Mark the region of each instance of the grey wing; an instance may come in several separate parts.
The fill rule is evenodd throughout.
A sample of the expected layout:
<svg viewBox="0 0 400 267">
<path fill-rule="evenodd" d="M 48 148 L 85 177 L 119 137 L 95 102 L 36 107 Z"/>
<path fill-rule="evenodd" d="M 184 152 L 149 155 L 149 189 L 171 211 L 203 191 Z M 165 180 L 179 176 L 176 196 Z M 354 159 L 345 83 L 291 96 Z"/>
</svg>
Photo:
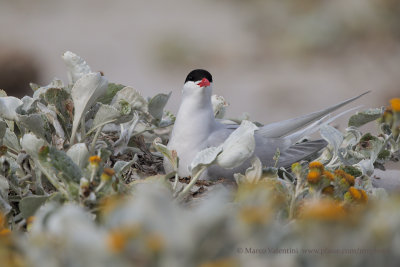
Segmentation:
<svg viewBox="0 0 400 267">
<path fill-rule="evenodd" d="M 286 168 L 292 166 L 290 165 L 294 163 L 303 160 L 312 160 L 322 149 L 326 147 L 328 143 L 324 140 L 320 139 L 322 140 L 309 141 L 292 145 L 287 149 L 281 152 L 280 157 L 278 162 L 278 166 Z"/>
<path fill-rule="evenodd" d="M 335 105 L 322 110 L 295 118 L 269 124 L 262 127 L 258 130 L 258 133 L 266 137 L 273 137 L 275 138 L 284 136 L 297 130 L 305 126 L 310 123 L 320 119 L 330 113 L 351 102 L 352 102 L 366 94 L 370 92 L 368 91 L 358 96 L 354 97 L 342 102 Z"/>
<path fill-rule="evenodd" d="M 214 147 L 218 146 L 223 143 L 234 130 L 238 128 L 238 125 L 227 125 L 219 123 L 218 122 L 217 127 L 208 138 L 207 141 L 207 147 L 209 147 L 214 146 Z"/>
</svg>

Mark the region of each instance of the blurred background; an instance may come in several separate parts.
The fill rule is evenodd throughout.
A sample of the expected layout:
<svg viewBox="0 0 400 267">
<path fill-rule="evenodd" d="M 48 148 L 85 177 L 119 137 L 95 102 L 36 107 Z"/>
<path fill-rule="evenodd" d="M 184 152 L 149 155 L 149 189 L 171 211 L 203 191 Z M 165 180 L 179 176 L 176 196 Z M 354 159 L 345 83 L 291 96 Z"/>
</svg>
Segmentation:
<svg viewBox="0 0 400 267">
<path fill-rule="evenodd" d="M 189 1 L 181 0 L 162 1 L 102 0 L 61 1 L 51 0 L 0 0 L 0 88 L 4 89 L 11 95 L 22 96 L 30 93 L 29 82 L 48 84 L 55 76 L 66 81 L 66 71 L 60 56 L 64 51 L 69 50 L 83 57 L 94 70 L 103 71 L 110 81 L 132 86 L 148 97 L 161 92 L 174 92 L 167 108 L 176 113 L 180 98 L 180 91 L 187 73 L 194 68 L 206 68 L 214 75 L 214 93 L 224 96 L 230 104 L 226 117 L 237 117 L 247 111 L 252 119 L 265 123 L 292 117 L 317 110 L 368 90 L 373 92 L 356 103 L 369 107 L 379 107 L 387 105 L 389 99 L 400 95 L 400 6 L 397 0 L 266 0 L 222 0 L 218 1 L 206 0 Z"/>
</svg>

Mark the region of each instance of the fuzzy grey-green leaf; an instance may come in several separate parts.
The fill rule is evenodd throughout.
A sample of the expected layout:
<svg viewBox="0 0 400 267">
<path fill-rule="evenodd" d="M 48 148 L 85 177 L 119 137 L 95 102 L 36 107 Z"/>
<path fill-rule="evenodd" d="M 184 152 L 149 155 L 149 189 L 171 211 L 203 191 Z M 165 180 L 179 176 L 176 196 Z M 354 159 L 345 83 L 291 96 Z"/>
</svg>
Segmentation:
<svg viewBox="0 0 400 267">
<path fill-rule="evenodd" d="M 197 154 L 193 160 L 190 166 L 190 169 L 193 175 L 199 170 L 201 166 L 206 166 L 210 165 L 215 161 L 217 157 L 222 151 L 222 146 L 217 146 L 219 147 L 213 147 L 207 148 L 203 150 L 198 153 Z"/>
<path fill-rule="evenodd" d="M 73 162 L 79 166 L 80 168 L 84 168 L 87 165 L 89 157 L 89 152 L 85 143 L 76 143 L 78 144 L 74 144 L 67 152 L 67 155 L 71 158 Z"/>
<path fill-rule="evenodd" d="M 149 112 L 155 119 L 160 120 L 162 119 L 164 108 L 170 98 L 171 92 L 168 94 L 158 94 L 153 97 L 149 102 L 148 106 L 148 110 Z"/>
<path fill-rule="evenodd" d="M 49 165 L 58 171 L 59 171 L 63 178 L 68 182 L 74 182 L 79 183 L 80 179 L 82 176 L 81 170 L 69 156 L 63 151 L 58 150 L 54 147 L 49 147 L 49 151 L 47 157 L 43 158 L 41 157 L 38 158 L 44 163 L 45 167 Z"/>
<path fill-rule="evenodd" d="M 3 121 L 0 121 L 0 140 L 2 140 L 5 135 L 7 127 L 7 123 Z"/>
<path fill-rule="evenodd" d="M 8 128 L 7 127 L 5 134 L 3 138 L 3 144 L 8 147 L 16 151 L 18 151 L 21 149 L 20 145 L 18 141 L 18 139 L 14 132 L 13 132 Z"/>
<path fill-rule="evenodd" d="M 44 139 L 48 142 L 52 141 L 51 140 L 51 134 L 49 126 L 46 120 L 43 115 L 39 114 L 33 114 L 29 115 L 18 115 L 18 119 L 20 124 L 27 129 L 28 129 L 38 136 Z"/>
<path fill-rule="evenodd" d="M 374 109 L 369 109 L 365 111 L 359 112 L 358 112 L 354 115 L 350 117 L 348 124 L 348 126 L 350 126 L 359 127 L 377 119 L 383 114 L 383 110 L 380 108 L 376 108 Z"/>
<path fill-rule="evenodd" d="M 104 104 L 110 104 L 112 100 L 117 93 L 118 92 L 125 87 L 124 85 L 120 84 L 113 83 L 109 83 L 108 86 L 106 93 L 102 96 L 98 98 L 98 102 L 100 102 Z"/>
<path fill-rule="evenodd" d="M 143 112 L 147 112 L 147 102 L 138 91 L 131 87 L 124 87 L 124 88 L 117 92 L 111 102 L 111 105 L 115 107 L 120 104 L 120 101 L 123 100 L 129 103 L 131 106 L 133 110 L 139 110 Z"/>
<path fill-rule="evenodd" d="M 28 196 L 22 199 L 19 203 L 19 208 L 23 217 L 23 218 L 27 219 L 28 217 L 33 216 L 38 209 L 46 202 L 49 197 L 50 196 L 39 196 L 33 195 L 35 196 Z"/>
</svg>

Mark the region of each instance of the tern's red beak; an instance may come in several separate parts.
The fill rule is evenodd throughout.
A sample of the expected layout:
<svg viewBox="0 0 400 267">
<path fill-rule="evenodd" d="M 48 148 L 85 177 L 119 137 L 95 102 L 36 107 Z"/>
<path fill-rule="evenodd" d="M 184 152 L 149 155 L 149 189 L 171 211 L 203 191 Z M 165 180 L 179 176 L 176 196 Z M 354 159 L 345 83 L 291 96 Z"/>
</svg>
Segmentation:
<svg viewBox="0 0 400 267">
<path fill-rule="evenodd" d="M 198 86 L 203 87 L 210 86 L 210 83 L 208 79 L 204 78 L 198 83 Z"/>
</svg>

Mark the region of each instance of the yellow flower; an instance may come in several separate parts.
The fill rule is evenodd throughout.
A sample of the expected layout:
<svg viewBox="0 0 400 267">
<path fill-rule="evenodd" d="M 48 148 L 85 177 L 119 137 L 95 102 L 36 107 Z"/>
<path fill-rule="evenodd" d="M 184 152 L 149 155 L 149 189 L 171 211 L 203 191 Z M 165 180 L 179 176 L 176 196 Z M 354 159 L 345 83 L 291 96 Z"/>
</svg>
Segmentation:
<svg viewBox="0 0 400 267">
<path fill-rule="evenodd" d="M 359 201 L 361 199 L 361 195 L 360 191 L 356 188 L 354 187 L 350 187 L 348 191 L 353 199 L 357 201 Z"/>
<path fill-rule="evenodd" d="M 105 182 L 109 181 L 115 173 L 115 171 L 113 169 L 109 168 L 105 168 L 101 176 L 101 180 Z"/>
<path fill-rule="evenodd" d="M 319 182 L 321 177 L 321 176 L 320 172 L 316 171 L 310 171 L 307 176 L 307 181 L 312 184 L 315 184 Z"/>
<path fill-rule="evenodd" d="M 326 221 L 333 221 L 340 220 L 346 217 L 346 213 L 342 205 L 335 201 L 327 199 L 322 199 L 317 202 L 312 201 L 312 202 L 305 203 L 300 212 L 300 218 L 304 219 L 308 219 Z"/>
<path fill-rule="evenodd" d="M 322 194 L 326 195 L 333 196 L 334 192 L 334 186 L 330 185 L 328 186 L 324 188 L 323 187 Z"/>
<path fill-rule="evenodd" d="M 390 100 L 391 106 L 391 108 L 394 110 L 392 111 L 400 112 L 400 98 L 394 98 Z"/>
<path fill-rule="evenodd" d="M 146 239 L 146 245 L 149 250 L 155 253 L 160 252 L 164 247 L 164 240 L 162 236 L 157 234 L 150 234 Z"/>
<path fill-rule="evenodd" d="M 309 168 L 312 169 L 317 169 L 322 173 L 324 170 L 324 165 L 321 163 L 317 161 L 316 161 L 309 163 Z"/>
<path fill-rule="evenodd" d="M 96 156 L 91 156 L 89 159 L 90 165 L 94 167 L 98 167 L 101 161 L 101 158 L 99 156 L 95 155 Z"/>
<path fill-rule="evenodd" d="M 328 180 L 333 181 L 334 181 L 334 176 L 331 172 L 327 171 L 325 171 L 323 172 L 324 178 L 325 176 Z"/>
<path fill-rule="evenodd" d="M 338 169 L 340 170 L 335 170 L 334 175 L 338 178 L 340 182 L 345 183 L 350 186 L 353 186 L 355 184 L 355 180 L 354 176 L 351 175 L 342 170 Z"/>
<path fill-rule="evenodd" d="M 109 233 L 107 240 L 108 247 L 112 250 L 111 251 L 118 253 L 118 252 L 122 252 L 126 245 L 127 241 L 128 241 L 126 236 L 122 231 L 118 230 L 114 230 Z"/>
<path fill-rule="evenodd" d="M 368 201 L 368 197 L 365 191 L 361 189 L 358 189 L 354 187 L 350 187 L 348 191 L 348 196 L 351 197 L 352 200 L 358 203 L 365 203 Z"/>
<path fill-rule="evenodd" d="M 348 173 L 345 177 L 346 181 L 352 186 L 355 184 L 355 180 L 354 176 L 353 176 L 349 174 Z"/>
<path fill-rule="evenodd" d="M 248 224 L 264 224 L 270 217 L 270 213 L 269 215 L 268 209 L 259 206 L 257 207 L 245 207 L 241 209 L 239 215 L 242 221 L 243 221 Z"/>
</svg>

